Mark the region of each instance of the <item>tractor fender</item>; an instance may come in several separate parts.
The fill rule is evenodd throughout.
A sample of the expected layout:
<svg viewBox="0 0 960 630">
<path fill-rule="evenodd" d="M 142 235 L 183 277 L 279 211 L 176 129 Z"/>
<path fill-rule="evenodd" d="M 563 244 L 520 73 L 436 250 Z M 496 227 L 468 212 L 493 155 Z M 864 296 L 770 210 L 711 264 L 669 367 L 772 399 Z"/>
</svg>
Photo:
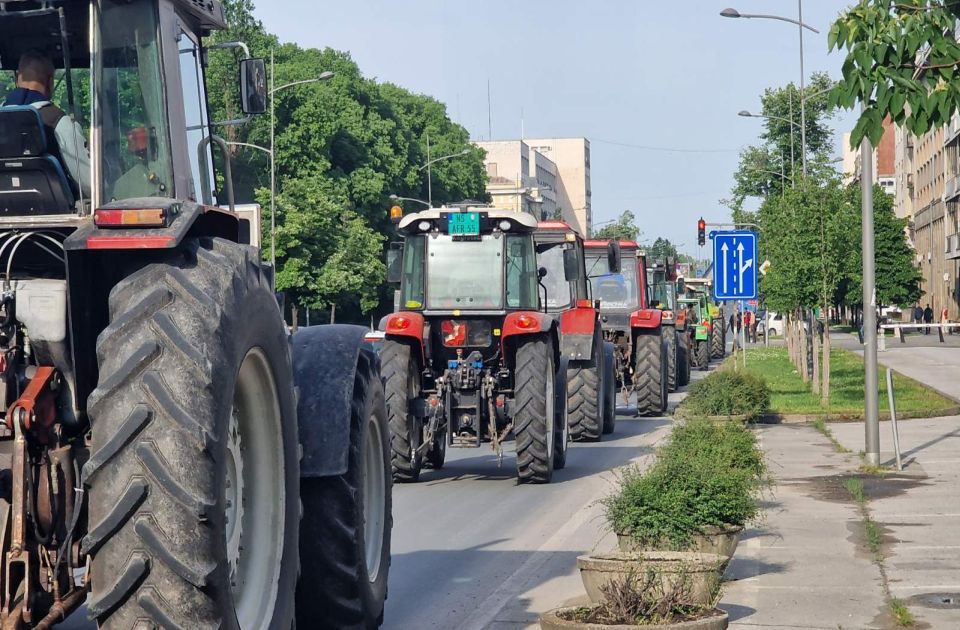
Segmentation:
<svg viewBox="0 0 960 630">
<path fill-rule="evenodd" d="M 300 472 L 302 478 L 311 478 L 342 475 L 347 471 L 350 435 L 351 408 L 358 357 L 361 352 L 369 353 L 379 379 L 379 360 L 373 351 L 364 346 L 364 337 L 368 330 L 362 326 L 333 324 L 301 328 L 292 335 L 292 356 L 294 383 L 297 391 L 297 409 L 299 436 L 302 452 Z"/>
<path fill-rule="evenodd" d="M 662 315 L 662 311 L 655 309 L 642 309 L 633 312 L 630 317 L 630 322 L 631 328 L 657 328 L 661 325 Z"/>
<path fill-rule="evenodd" d="M 515 311 L 507 314 L 502 325 L 500 342 L 502 355 L 507 358 L 506 364 L 512 369 L 514 367 L 512 354 L 509 350 L 513 347 L 517 337 L 524 335 L 547 333 L 553 337 L 554 343 L 556 364 L 559 365 L 561 357 L 558 344 L 557 321 L 549 315 L 536 311 Z"/>
<path fill-rule="evenodd" d="M 560 356 L 572 361 L 589 361 L 593 355 L 593 344 L 597 335 L 597 312 L 591 308 L 582 308 L 578 307 L 563 311 L 559 317 Z"/>
<path fill-rule="evenodd" d="M 386 338 L 403 338 L 407 340 L 415 340 L 420 349 L 421 355 L 421 366 L 426 364 L 426 354 L 424 346 L 425 319 L 421 313 L 410 311 L 402 311 L 390 314 L 381 319 L 379 328 L 384 331 Z"/>
<path fill-rule="evenodd" d="M 211 206 L 204 206 L 191 201 L 183 202 L 168 198 L 156 198 L 146 197 L 117 201 L 106 204 L 97 209 L 98 213 L 108 211 L 163 210 L 167 223 L 161 227 L 98 227 L 93 219 L 86 221 L 64 241 L 64 249 L 69 252 L 88 250 L 122 250 L 171 249 L 177 247 L 189 236 L 201 236 L 225 238 L 234 242 L 240 242 L 240 217 L 232 212 Z"/>
</svg>

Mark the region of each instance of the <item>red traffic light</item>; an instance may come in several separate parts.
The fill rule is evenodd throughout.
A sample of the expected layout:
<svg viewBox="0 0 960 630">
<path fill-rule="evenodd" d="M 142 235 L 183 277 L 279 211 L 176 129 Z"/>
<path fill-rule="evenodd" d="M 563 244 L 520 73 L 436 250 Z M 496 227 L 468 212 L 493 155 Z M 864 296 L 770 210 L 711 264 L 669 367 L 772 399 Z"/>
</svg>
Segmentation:
<svg viewBox="0 0 960 630">
<path fill-rule="evenodd" d="M 705 231 L 706 224 L 704 220 L 702 219 L 701 218 L 698 222 L 698 230 L 701 231 Z"/>
<path fill-rule="evenodd" d="M 705 234 L 706 224 L 704 219 L 700 218 L 698 222 L 698 243 L 701 247 L 705 244 Z"/>
</svg>

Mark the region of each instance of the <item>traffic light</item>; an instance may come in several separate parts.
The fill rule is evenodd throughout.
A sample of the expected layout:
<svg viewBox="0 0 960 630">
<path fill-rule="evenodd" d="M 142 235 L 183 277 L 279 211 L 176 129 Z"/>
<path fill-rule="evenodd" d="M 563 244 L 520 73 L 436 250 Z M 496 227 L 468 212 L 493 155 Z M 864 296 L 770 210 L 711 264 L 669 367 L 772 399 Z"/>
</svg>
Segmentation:
<svg viewBox="0 0 960 630">
<path fill-rule="evenodd" d="M 705 245 L 706 234 L 705 230 L 706 228 L 706 224 L 704 218 L 700 218 L 698 222 L 698 244 L 701 246 Z"/>
</svg>

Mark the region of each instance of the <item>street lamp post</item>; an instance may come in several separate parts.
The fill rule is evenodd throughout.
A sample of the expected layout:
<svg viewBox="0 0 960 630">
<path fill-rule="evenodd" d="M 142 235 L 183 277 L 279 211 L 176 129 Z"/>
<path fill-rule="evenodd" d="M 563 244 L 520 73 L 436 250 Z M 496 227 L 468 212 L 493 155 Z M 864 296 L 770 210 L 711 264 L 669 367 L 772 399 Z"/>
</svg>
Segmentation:
<svg viewBox="0 0 960 630">
<path fill-rule="evenodd" d="M 418 168 L 418 171 L 427 170 L 428 185 L 428 197 L 429 207 L 433 208 L 432 199 L 432 180 L 431 165 L 437 162 L 458 157 L 464 156 L 470 153 L 470 149 L 468 148 L 456 153 L 443 156 L 431 159 L 430 154 L 430 139 L 429 134 L 426 134 L 427 162 Z"/>
<path fill-rule="evenodd" d="M 803 96 L 805 88 L 803 44 L 803 29 L 805 28 L 815 33 L 819 34 L 818 30 L 802 22 L 802 0 L 798 0 L 798 19 L 794 19 L 780 16 L 764 14 L 742 14 L 731 8 L 724 9 L 719 15 L 729 18 L 745 18 L 768 19 L 782 21 L 797 25 L 799 32 L 800 54 L 800 63 L 801 119 L 800 124 L 801 128 L 802 172 L 805 178 L 807 173 L 806 158 L 806 135 L 805 100 Z"/>
<path fill-rule="evenodd" d="M 276 215 L 275 211 L 276 181 L 275 148 L 275 93 L 283 89 L 295 86 L 326 81 L 333 77 L 334 73 L 330 71 L 325 71 L 315 78 L 291 82 L 274 88 L 275 72 L 274 53 L 271 49 L 270 66 L 270 87 L 268 94 L 270 101 L 270 147 L 268 151 L 270 158 L 271 219 L 271 264 L 276 273 L 275 239 Z"/>
<path fill-rule="evenodd" d="M 429 202 L 414 198 L 406 197 L 399 196 L 395 194 L 389 195 L 389 199 L 396 201 L 409 201 L 419 203 L 431 208 L 432 206 Z"/>
</svg>

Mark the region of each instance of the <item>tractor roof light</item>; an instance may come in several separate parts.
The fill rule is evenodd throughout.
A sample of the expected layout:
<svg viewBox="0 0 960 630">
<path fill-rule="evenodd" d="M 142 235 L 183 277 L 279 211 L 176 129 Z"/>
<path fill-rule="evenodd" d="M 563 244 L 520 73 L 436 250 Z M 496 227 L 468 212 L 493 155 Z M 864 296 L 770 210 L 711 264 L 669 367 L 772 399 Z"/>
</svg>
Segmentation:
<svg viewBox="0 0 960 630">
<path fill-rule="evenodd" d="M 498 226 L 500 230 L 505 232 L 510 230 L 512 226 L 511 222 L 505 219 L 498 222 Z"/>
<path fill-rule="evenodd" d="M 395 205 L 390 208 L 389 213 L 390 218 L 393 223 L 399 223 L 403 216 L 403 210 L 399 205 Z"/>
<path fill-rule="evenodd" d="M 569 232 L 565 234 L 565 240 L 568 242 L 575 242 L 576 240 L 576 236 L 573 232 Z"/>
<path fill-rule="evenodd" d="M 427 232 L 431 229 L 432 225 L 430 221 L 423 220 L 419 222 L 417 226 L 421 232 Z"/>
</svg>

